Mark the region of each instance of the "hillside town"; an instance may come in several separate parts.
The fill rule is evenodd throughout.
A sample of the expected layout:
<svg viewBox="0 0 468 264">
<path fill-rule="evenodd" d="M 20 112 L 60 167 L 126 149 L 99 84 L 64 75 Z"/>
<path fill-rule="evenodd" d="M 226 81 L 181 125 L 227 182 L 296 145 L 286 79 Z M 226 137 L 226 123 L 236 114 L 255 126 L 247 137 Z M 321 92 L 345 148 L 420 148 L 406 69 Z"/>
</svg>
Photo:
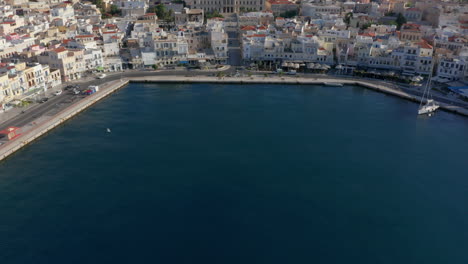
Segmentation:
<svg viewBox="0 0 468 264">
<path fill-rule="evenodd" d="M 468 80 L 468 4 L 462 0 L 362 0 L 348 1 L 326 0 L 160 0 L 135 0 L 131 1 L 115 0 L 72 1 L 42 0 L 3 0 L 0 9 L 0 110 L 6 111 L 29 100 L 36 100 L 40 94 L 58 89 L 68 83 L 88 77 L 103 76 L 117 72 L 139 70 L 154 71 L 215 69 L 227 65 L 251 70 L 281 73 L 328 73 L 413 82 L 426 79 L 433 70 L 432 82 L 443 87 L 452 87 L 462 95 L 468 96 L 467 84 Z"/>
</svg>

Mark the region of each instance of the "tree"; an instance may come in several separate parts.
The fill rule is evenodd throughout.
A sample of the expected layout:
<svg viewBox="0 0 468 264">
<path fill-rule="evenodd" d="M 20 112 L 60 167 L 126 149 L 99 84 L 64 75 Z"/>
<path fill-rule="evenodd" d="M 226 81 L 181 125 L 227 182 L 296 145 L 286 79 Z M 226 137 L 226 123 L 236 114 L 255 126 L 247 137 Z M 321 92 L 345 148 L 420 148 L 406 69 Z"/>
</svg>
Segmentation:
<svg viewBox="0 0 468 264">
<path fill-rule="evenodd" d="M 345 22 L 347 26 L 348 27 L 349 27 L 351 20 L 352 17 L 353 19 L 353 14 L 352 12 L 348 12 L 345 16 L 343 20 Z"/>
<path fill-rule="evenodd" d="M 114 16 L 114 15 L 118 15 L 119 17 L 121 14 L 121 10 L 116 6 L 118 5 L 113 5 L 115 4 L 111 5 L 110 10 L 110 14 Z"/>
<path fill-rule="evenodd" d="M 157 68 L 159 67 L 155 64 L 151 66 L 153 67 L 152 68 L 155 70 L 159 69 Z"/>
<path fill-rule="evenodd" d="M 298 15 L 298 11 L 296 10 L 288 10 L 290 11 L 286 11 L 280 14 L 280 17 L 289 18 L 290 18 L 294 17 Z"/>
<path fill-rule="evenodd" d="M 158 17 L 158 18 L 165 19 L 167 11 L 165 5 L 161 4 L 158 4 L 155 8 L 155 12 Z"/>
<path fill-rule="evenodd" d="M 395 21 L 397 24 L 397 30 L 400 30 L 402 25 L 406 23 L 407 21 L 405 17 L 400 13 L 398 13 L 398 15 Z"/>
<path fill-rule="evenodd" d="M 370 27 L 371 25 L 371 23 L 368 23 L 361 25 L 360 29 L 363 30 L 364 30 Z"/>
<path fill-rule="evenodd" d="M 104 7 L 104 3 L 103 0 L 93 0 L 92 3 L 97 7 L 101 9 L 105 8 Z"/>
<path fill-rule="evenodd" d="M 223 14 L 222 16 L 218 11 L 212 11 L 214 12 L 206 13 L 205 14 L 205 20 L 208 19 L 214 18 L 216 17 L 223 18 Z"/>
</svg>

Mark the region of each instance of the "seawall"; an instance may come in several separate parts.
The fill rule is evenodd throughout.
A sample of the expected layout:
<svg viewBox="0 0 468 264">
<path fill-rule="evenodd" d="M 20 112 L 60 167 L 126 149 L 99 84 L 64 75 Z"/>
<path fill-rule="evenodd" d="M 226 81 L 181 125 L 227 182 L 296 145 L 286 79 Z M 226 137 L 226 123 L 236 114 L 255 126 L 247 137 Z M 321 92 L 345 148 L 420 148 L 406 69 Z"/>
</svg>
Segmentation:
<svg viewBox="0 0 468 264">
<path fill-rule="evenodd" d="M 167 76 L 149 76 L 147 77 L 139 77 L 131 78 L 129 82 L 142 83 L 211 83 L 236 84 L 289 84 L 312 85 L 322 85 L 326 83 L 339 83 L 345 85 L 354 85 L 369 89 L 390 95 L 395 96 L 411 101 L 419 103 L 421 101 L 421 97 L 388 87 L 389 84 L 380 81 L 360 80 L 354 80 L 346 78 L 304 78 L 287 76 L 283 77 L 272 76 L 264 77 L 255 76 L 239 78 L 215 77 L 191 77 L 173 76 L 168 78 Z M 468 116 L 468 109 L 444 103 L 438 102 L 442 110 L 466 116 Z"/>
<path fill-rule="evenodd" d="M 4 144 L 4 145 L 0 147 L 0 161 L 6 158 L 48 132 L 89 107 L 112 93 L 128 84 L 128 80 L 123 81 L 114 81 L 109 83 L 98 92 L 83 99 L 70 106 L 43 122 L 37 125 L 33 128 L 22 134 L 17 138 Z"/>
<path fill-rule="evenodd" d="M 77 114 L 121 88 L 125 86 L 130 82 L 143 83 L 211 83 L 234 84 L 288 84 L 311 85 L 322 85 L 326 83 L 338 83 L 346 85 L 355 85 L 398 97 L 415 102 L 420 102 L 421 97 L 409 94 L 403 91 L 397 90 L 390 88 L 384 83 L 374 82 L 363 80 L 354 80 L 335 78 L 310 78 L 288 77 L 261 77 L 257 76 L 253 77 L 231 78 L 208 77 L 200 76 L 191 77 L 175 76 L 147 76 L 145 77 L 138 77 L 128 78 L 121 80 L 112 81 L 100 88 L 100 91 L 81 100 L 68 107 L 15 139 L 0 146 L 0 161 L 6 158 L 31 142 L 45 134 L 52 129 L 60 125 Z M 441 109 L 466 116 L 468 116 L 468 110 L 463 108 L 446 104 L 440 103 Z"/>
</svg>

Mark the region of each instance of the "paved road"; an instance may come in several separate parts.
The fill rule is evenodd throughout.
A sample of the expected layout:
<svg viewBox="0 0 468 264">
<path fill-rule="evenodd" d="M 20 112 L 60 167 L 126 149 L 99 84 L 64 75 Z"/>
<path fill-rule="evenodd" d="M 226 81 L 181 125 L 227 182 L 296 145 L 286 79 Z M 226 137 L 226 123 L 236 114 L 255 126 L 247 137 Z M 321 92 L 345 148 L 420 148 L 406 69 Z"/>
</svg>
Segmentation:
<svg viewBox="0 0 468 264">
<path fill-rule="evenodd" d="M 238 38 L 238 32 L 236 31 L 231 31 L 227 33 L 228 35 L 228 51 L 229 53 L 228 64 L 234 66 L 238 66 L 242 65 L 241 54 L 240 42 Z"/>
</svg>

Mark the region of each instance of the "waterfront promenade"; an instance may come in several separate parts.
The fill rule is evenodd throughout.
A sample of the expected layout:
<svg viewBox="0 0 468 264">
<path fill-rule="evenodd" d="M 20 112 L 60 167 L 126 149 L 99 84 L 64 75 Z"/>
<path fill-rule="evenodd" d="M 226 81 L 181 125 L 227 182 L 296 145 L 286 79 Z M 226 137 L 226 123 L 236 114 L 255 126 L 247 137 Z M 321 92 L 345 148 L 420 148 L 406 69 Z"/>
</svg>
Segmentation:
<svg viewBox="0 0 468 264">
<path fill-rule="evenodd" d="M 236 77 L 196 76 L 151 75 L 148 71 L 146 75 L 136 76 L 128 78 L 121 78 L 100 84 L 100 91 L 92 95 L 83 98 L 52 115 L 48 116 L 38 116 L 24 117 L 29 123 L 17 125 L 23 127 L 23 135 L 0 146 L 0 160 L 2 160 L 49 131 L 117 90 L 123 87 L 130 82 L 167 83 L 213 83 L 236 84 L 287 84 L 310 85 L 322 85 L 326 83 L 340 83 L 346 85 L 356 85 L 416 102 L 422 99 L 418 96 L 398 89 L 390 88 L 390 84 L 383 82 L 366 80 L 331 77 L 326 77 L 307 78 L 295 76 L 258 76 Z M 442 109 L 448 111 L 468 116 L 468 109 L 444 103 L 440 103 Z M 2 123 L 1 129 L 7 128 Z M 15 123 L 10 122 L 10 125 Z"/>
</svg>

